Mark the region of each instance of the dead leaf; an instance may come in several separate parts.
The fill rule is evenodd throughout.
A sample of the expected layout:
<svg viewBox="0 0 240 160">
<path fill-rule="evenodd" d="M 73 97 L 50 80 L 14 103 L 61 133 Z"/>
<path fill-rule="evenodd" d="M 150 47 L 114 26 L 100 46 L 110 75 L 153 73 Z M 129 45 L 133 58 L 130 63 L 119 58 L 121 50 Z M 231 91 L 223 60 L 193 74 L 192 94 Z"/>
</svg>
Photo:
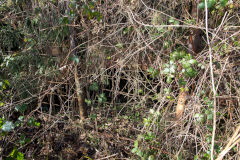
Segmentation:
<svg viewBox="0 0 240 160">
<path fill-rule="evenodd" d="M 176 118 L 179 119 L 182 117 L 185 107 L 187 98 L 187 91 L 183 90 L 183 91 L 181 90 L 178 97 L 178 100 L 176 108 Z"/>
</svg>

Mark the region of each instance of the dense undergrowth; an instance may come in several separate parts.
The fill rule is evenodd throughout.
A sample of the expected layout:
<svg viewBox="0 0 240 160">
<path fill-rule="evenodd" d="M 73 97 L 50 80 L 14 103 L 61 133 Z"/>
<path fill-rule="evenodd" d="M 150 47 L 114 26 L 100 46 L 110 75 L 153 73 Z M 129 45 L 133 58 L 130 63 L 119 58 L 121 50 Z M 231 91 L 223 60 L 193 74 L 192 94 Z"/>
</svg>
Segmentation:
<svg viewBox="0 0 240 160">
<path fill-rule="evenodd" d="M 63 1 L 59 0 L 2 0 L 0 4 L 0 62 L 1 66 L 0 77 L 0 159 L 141 159 L 145 160 L 164 159 L 192 159 L 196 160 L 221 159 L 239 159 L 239 130 L 240 70 L 239 1 L 219 0 L 194 1 L 190 0 L 173 1 L 161 0 L 156 1 L 144 0 L 122 0 L 116 1 L 98 0 L 94 1 L 74 0 Z"/>
</svg>

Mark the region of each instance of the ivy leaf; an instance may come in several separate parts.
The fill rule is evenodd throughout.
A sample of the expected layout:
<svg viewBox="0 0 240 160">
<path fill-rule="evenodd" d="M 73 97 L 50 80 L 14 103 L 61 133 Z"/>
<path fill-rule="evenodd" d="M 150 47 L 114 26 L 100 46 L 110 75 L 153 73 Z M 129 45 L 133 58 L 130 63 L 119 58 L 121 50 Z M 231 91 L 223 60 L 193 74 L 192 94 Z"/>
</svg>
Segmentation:
<svg viewBox="0 0 240 160">
<path fill-rule="evenodd" d="M 75 64 L 78 64 L 80 62 L 79 57 L 75 56 L 74 56 L 69 59 L 75 62 Z"/>
<path fill-rule="evenodd" d="M 31 117 L 28 121 L 28 123 L 27 121 L 28 126 L 34 126 L 39 127 L 40 126 L 40 122 L 37 122 L 35 118 Z"/>
<path fill-rule="evenodd" d="M 181 86 L 185 86 L 186 85 L 186 81 L 181 77 L 179 80 L 179 85 Z"/>
<path fill-rule="evenodd" d="M 179 21 L 174 21 L 174 25 L 179 25 Z"/>
<path fill-rule="evenodd" d="M 225 7 L 227 5 L 228 1 L 229 0 L 220 0 L 220 2 L 221 6 Z"/>
<path fill-rule="evenodd" d="M 143 157 L 144 154 L 139 148 L 136 153 L 138 156 Z"/>
<path fill-rule="evenodd" d="M 163 71 L 163 74 L 167 74 L 171 71 L 170 70 L 169 68 L 165 68 Z"/>
<path fill-rule="evenodd" d="M 16 159 L 19 160 L 23 160 L 24 158 L 24 157 L 23 153 L 19 152 L 17 152 L 17 156 Z"/>
<path fill-rule="evenodd" d="M 172 17 L 169 19 L 169 23 L 173 23 L 175 21 Z"/>
<path fill-rule="evenodd" d="M 174 65 L 172 65 L 169 70 L 170 70 L 170 73 L 175 73 L 176 66 Z"/>
<path fill-rule="evenodd" d="M 164 48 L 165 49 L 169 48 L 171 44 L 171 42 L 164 42 L 163 46 Z"/>
<path fill-rule="evenodd" d="M 94 4 L 95 6 L 94 2 L 90 2 L 89 5 L 90 8 L 93 9 L 94 9 Z"/>
<path fill-rule="evenodd" d="M 3 121 L 1 117 L 0 120 L 0 130 L 2 127 Z"/>
<path fill-rule="evenodd" d="M 157 27 L 157 31 L 163 33 L 165 31 L 163 27 Z"/>
<path fill-rule="evenodd" d="M 197 75 L 197 71 L 191 67 L 187 67 L 189 68 L 186 68 L 186 72 L 185 73 L 184 72 L 185 76 L 192 78 L 196 76 Z"/>
<path fill-rule="evenodd" d="M 6 85 L 10 86 L 10 84 L 8 80 L 4 80 L 5 84 L 8 84 Z"/>
<path fill-rule="evenodd" d="M 15 126 L 14 125 L 11 121 L 7 121 L 3 124 L 2 129 L 4 132 L 9 132 L 13 130 L 14 130 Z"/>
<path fill-rule="evenodd" d="M 26 139 L 25 134 L 21 134 L 20 136 L 20 140 L 19 141 L 20 145 L 24 145 L 25 143 L 25 137 Z"/>
<path fill-rule="evenodd" d="M 130 151 L 133 153 L 136 153 L 138 150 L 138 148 L 134 148 Z"/>
<path fill-rule="evenodd" d="M 216 0 L 208 0 L 207 3 L 207 7 L 210 8 L 211 8 L 216 4 Z"/>
<path fill-rule="evenodd" d="M 96 120 L 97 118 L 97 114 L 92 114 L 89 116 L 92 120 Z"/>
<path fill-rule="evenodd" d="M 208 120 L 213 120 L 213 114 L 208 114 L 207 117 Z"/>
<path fill-rule="evenodd" d="M 19 105 L 15 107 L 15 110 L 18 112 L 22 113 L 22 114 L 26 111 L 27 107 L 24 103 L 23 105 Z"/>
<path fill-rule="evenodd" d="M 173 77 L 169 76 L 167 78 L 167 82 L 169 85 L 172 81 L 172 78 Z"/>
<path fill-rule="evenodd" d="M 137 148 L 138 148 L 138 140 L 135 140 L 134 143 L 134 147 Z"/>
<path fill-rule="evenodd" d="M 107 101 L 107 98 L 106 98 L 104 93 L 101 93 L 98 98 L 98 102 L 101 103 L 103 103 Z"/>
<path fill-rule="evenodd" d="M 205 120 L 204 115 L 199 113 L 196 113 L 194 116 L 195 119 L 196 117 L 196 120 L 198 123 L 202 122 L 202 124 Z"/>
<path fill-rule="evenodd" d="M 198 61 L 194 59 L 190 59 L 189 62 L 191 64 L 196 64 L 197 62 Z"/>
<path fill-rule="evenodd" d="M 128 28 L 124 28 L 123 31 L 123 35 L 127 34 L 128 32 Z"/>
<path fill-rule="evenodd" d="M 40 127 L 40 122 L 34 122 L 34 126 L 39 127 Z"/>
<path fill-rule="evenodd" d="M 188 62 L 183 62 L 183 67 L 186 69 L 191 67 L 191 64 Z"/>
<path fill-rule="evenodd" d="M 154 70 L 155 69 L 151 67 L 147 69 L 147 71 L 149 74 L 153 74 Z"/>
<path fill-rule="evenodd" d="M 116 47 L 123 48 L 123 44 L 121 43 L 119 43 L 115 45 L 118 46 Z"/>
<path fill-rule="evenodd" d="M 148 158 L 148 160 L 154 160 L 155 159 L 153 155 L 150 155 Z"/>
<path fill-rule="evenodd" d="M 89 106 L 90 106 L 92 102 L 90 101 L 92 100 L 85 99 L 85 103 Z"/>
<path fill-rule="evenodd" d="M 154 78 L 159 75 L 159 70 L 155 69 L 153 74 L 152 77 Z"/>
<path fill-rule="evenodd" d="M 139 89 L 138 92 L 139 94 L 143 94 L 143 89 Z"/>
<path fill-rule="evenodd" d="M 201 2 L 198 6 L 199 9 L 204 9 L 205 7 L 205 3 L 203 2 Z"/>
<path fill-rule="evenodd" d="M 101 14 L 98 16 L 97 17 L 98 22 L 100 22 L 102 18 L 102 15 Z"/>
<path fill-rule="evenodd" d="M 6 85 L 4 83 L 2 87 L 4 90 L 6 89 Z"/>
<path fill-rule="evenodd" d="M 90 91 L 98 91 L 99 88 L 97 83 L 95 82 L 89 87 Z"/>
<path fill-rule="evenodd" d="M 207 8 L 213 8 L 216 3 L 216 0 L 208 0 L 207 3 Z M 205 2 L 201 2 L 198 6 L 199 9 L 204 9 L 205 7 Z"/>
</svg>

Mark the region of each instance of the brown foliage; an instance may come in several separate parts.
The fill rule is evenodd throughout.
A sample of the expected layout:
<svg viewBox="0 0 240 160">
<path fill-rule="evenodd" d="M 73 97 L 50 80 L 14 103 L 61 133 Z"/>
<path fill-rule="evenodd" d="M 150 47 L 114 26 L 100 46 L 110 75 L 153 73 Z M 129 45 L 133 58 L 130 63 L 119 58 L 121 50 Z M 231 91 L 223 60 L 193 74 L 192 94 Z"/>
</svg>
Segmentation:
<svg viewBox="0 0 240 160">
<path fill-rule="evenodd" d="M 181 90 L 178 97 L 178 100 L 176 108 L 176 118 L 179 119 L 182 117 L 185 107 L 187 99 L 187 94 L 188 96 L 187 91 L 183 91 Z"/>
</svg>

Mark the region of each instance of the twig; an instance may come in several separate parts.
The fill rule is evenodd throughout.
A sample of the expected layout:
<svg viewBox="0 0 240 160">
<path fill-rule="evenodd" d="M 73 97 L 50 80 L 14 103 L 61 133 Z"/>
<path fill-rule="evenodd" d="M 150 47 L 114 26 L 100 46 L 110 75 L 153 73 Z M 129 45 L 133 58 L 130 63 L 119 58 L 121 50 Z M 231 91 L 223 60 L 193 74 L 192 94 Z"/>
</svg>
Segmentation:
<svg viewBox="0 0 240 160">
<path fill-rule="evenodd" d="M 240 131 L 240 126 L 238 126 L 234 133 L 232 137 L 223 151 L 219 154 L 217 159 L 215 160 L 222 160 L 223 158 L 231 148 L 233 148 L 236 144 L 240 142 L 240 137 L 239 139 L 240 135 L 239 133 L 238 135 L 239 129 Z"/>
<path fill-rule="evenodd" d="M 212 44 L 214 40 L 218 33 L 222 27 L 226 18 L 228 14 L 228 12 L 225 12 L 225 13 L 220 25 L 219 26 L 216 32 L 213 36 L 212 40 L 211 41 Z"/>
<path fill-rule="evenodd" d="M 78 106 L 80 118 L 82 120 L 86 119 L 85 118 L 85 111 L 84 104 L 83 93 L 80 81 L 79 80 L 77 71 L 78 71 L 77 65 L 75 65 L 74 74 L 75 83 L 76 89 L 76 93 L 78 102 Z"/>
<path fill-rule="evenodd" d="M 97 159 L 98 160 L 102 160 L 110 158 L 118 155 L 118 153 L 105 157 Z"/>
<path fill-rule="evenodd" d="M 222 77 L 226 67 L 227 61 L 228 63 L 229 55 L 225 61 L 225 63 L 221 73 L 220 77 L 218 81 L 218 83 L 216 87 L 216 91 L 217 91 Z"/>
<path fill-rule="evenodd" d="M 210 67 L 210 71 L 211 77 L 212 86 L 214 101 L 213 118 L 213 129 L 212 134 L 211 151 L 211 160 L 214 160 L 213 155 L 214 157 L 214 143 L 215 139 L 216 125 L 216 93 L 214 81 L 213 69 L 212 56 L 212 51 L 210 42 L 208 32 L 208 13 L 207 4 L 207 0 L 205 0 L 205 25 L 206 31 L 207 41 L 209 48 L 209 56 L 210 62 L 209 62 Z"/>
</svg>

